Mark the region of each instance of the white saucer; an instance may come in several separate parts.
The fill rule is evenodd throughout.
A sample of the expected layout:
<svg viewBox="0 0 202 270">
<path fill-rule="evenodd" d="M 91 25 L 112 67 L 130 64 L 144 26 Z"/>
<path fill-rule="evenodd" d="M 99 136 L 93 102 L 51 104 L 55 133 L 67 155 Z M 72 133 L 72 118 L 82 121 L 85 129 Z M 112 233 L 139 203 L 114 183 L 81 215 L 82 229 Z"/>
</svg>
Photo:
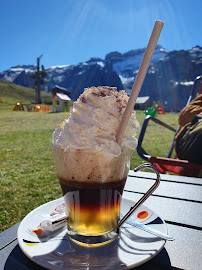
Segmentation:
<svg viewBox="0 0 202 270">
<path fill-rule="evenodd" d="M 58 205 L 63 203 L 63 197 L 45 204 L 37 208 L 28 214 L 22 221 L 19 227 L 17 236 L 19 245 L 26 256 L 39 265 L 52 270 L 62 270 L 66 269 L 71 270 L 86 269 L 84 270 L 93 269 L 99 270 L 110 269 L 130 269 L 138 266 L 148 261 L 158 254 L 165 245 L 165 241 L 141 230 L 133 227 L 131 225 L 125 224 L 121 227 L 121 232 L 119 238 L 108 244 L 101 247 L 89 248 L 78 246 L 67 238 L 66 233 L 66 228 L 53 232 L 41 242 L 42 240 L 29 232 L 30 228 L 36 228 L 42 220 L 46 220 L 50 219 L 49 213 Z M 132 218 L 150 226 L 162 232 L 167 233 L 165 222 L 154 212 L 146 206 L 142 205 L 138 209 L 133 215 Z M 121 213 L 124 215 L 135 203 L 132 201 L 126 199 L 122 199 Z M 27 240 L 31 242 L 39 242 L 41 243 L 28 243 Z"/>
</svg>

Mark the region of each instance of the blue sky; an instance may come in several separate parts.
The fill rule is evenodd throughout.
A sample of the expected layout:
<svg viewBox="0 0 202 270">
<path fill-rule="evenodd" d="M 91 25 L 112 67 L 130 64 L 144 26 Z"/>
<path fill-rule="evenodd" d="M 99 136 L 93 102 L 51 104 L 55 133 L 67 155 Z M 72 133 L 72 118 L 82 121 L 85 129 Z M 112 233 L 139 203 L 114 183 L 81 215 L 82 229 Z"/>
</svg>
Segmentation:
<svg viewBox="0 0 202 270">
<path fill-rule="evenodd" d="M 0 0 L 0 72 L 13 66 L 25 64 L 36 64 L 36 58 L 42 54 L 41 63 L 46 67 L 60 65 L 74 64 L 85 61 L 92 57 L 97 57 L 104 58 L 107 53 L 114 51 L 118 51 L 123 53 L 133 49 L 143 48 L 147 45 L 155 20 L 161 20 L 165 22 L 158 44 L 160 44 L 168 50 L 174 50 L 189 49 L 197 45 L 202 46 L 201 29 L 202 23 L 201 18 L 202 4 L 202 0 Z"/>
</svg>

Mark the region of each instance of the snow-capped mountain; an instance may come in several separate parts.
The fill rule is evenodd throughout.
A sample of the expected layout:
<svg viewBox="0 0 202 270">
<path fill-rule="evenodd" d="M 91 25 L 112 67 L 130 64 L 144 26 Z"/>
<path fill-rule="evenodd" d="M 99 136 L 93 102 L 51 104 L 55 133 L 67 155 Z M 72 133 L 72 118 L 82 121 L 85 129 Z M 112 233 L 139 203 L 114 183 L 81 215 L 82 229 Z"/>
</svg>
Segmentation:
<svg viewBox="0 0 202 270">
<path fill-rule="evenodd" d="M 92 58 L 85 62 L 73 65 L 57 66 L 49 67 L 45 69 L 47 75 L 46 80 L 46 85 L 43 90 L 45 91 L 49 91 L 56 85 L 58 85 L 69 89 L 72 93 L 72 98 L 76 99 L 81 92 L 83 91 L 84 87 L 88 87 L 94 85 L 107 85 L 116 86 L 120 89 L 130 90 L 132 86 L 143 56 L 145 49 L 138 49 L 136 50 L 132 50 L 126 53 L 113 52 L 106 55 L 105 59 L 97 58 Z M 0 78 L 2 78 L 23 86 L 30 87 L 34 85 L 30 75 L 36 71 L 36 67 L 32 65 L 24 65 L 10 68 L 10 69 L 0 73 Z M 152 58 L 151 64 L 165 56 L 167 51 L 158 45 Z"/>
<path fill-rule="evenodd" d="M 46 76 L 46 83 L 43 89 L 45 91 L 49 91 L 56 85 L 66 88 L 71 92 L 71 98 L 74 100 L 82 93 L 85 87 L 104 85 L 116 86 L 119 90 L 124 89 L 130 94 L 131 89 L 134 82 L 146 48 L 142 49 L 132 50 L 122 54 L 118 52 L 112 52 L 106 55 L 105 59 L 97 58 L 92 58 L 85 62 L 79 63 L 74 65 L 56 66 L 45 68 Z M 186 51 L 168 51 L 161 46 L 157 45 L 151 61 L 149 69 L 139 96 L 150 96 L 152 101 L 159 101 L 170 110 L 183 107 L 187 99 L 195 77 L 202 74 L 202 48 L 198 46 Z M 0 73 L 0 79 L 5 79 L 20 85 L 28 87 L 33 87 L 33 80 L 31 76 L 36 70 L 35 65 L 24 65 L 10 68 L 10 69 Z"/>
</svg>

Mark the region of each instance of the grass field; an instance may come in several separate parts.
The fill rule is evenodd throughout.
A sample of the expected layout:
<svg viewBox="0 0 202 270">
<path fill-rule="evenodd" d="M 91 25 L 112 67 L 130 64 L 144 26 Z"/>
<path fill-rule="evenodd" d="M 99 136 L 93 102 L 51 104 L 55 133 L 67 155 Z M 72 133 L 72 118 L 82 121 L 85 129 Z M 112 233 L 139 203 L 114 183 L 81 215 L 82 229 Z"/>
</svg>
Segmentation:
<svg viewBox="0 0 202 270">
<path fill-rule="evenodd" d="M 12 111 L 13 105 L 9 105 L 4 103 L 0 103 L 0 190 L 0 231 L 4 230 L 18 222 L 27 214 L 39 205 L 57 198 L 62 195 L 58 182 L 52 158 L 51 139 L 52 134 L 57 124 L 62 122 L 70 114 L 66 113 L 50 113 L 38 112 Z M 150 153 L 160 156 L 164 156 L 167 152 L 173 133 L 159 128 L 154 124 L 150 124 L 147 135 L 145 138 L 145 148 Z M 175 127 L 177 126 L 177 114 L 168 114 L 156 116 Z M 145 162 L 134 151 L 131 168 Z M 142 123 L 144 116 L 143 111 L 137 111 L 137 119 Z"/>
</svg>

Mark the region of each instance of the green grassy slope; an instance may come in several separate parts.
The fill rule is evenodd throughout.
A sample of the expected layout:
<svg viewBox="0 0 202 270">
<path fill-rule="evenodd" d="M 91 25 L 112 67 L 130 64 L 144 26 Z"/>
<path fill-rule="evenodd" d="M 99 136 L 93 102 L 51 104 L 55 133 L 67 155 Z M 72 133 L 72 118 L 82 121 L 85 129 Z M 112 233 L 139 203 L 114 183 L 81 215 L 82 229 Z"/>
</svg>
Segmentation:
<svg viewBox="0 0 202 270">
<path fill-rule="evenodd" d="M 23 87 L 10 82 L 5 80 L 0 79 L 0 103 L 2 103 L 13 104 L 17 102 L 30 103 L 34 101 L 35 91 L 34 89 L 30 88 Z M 51 103 L 52 95 L 44 92 L 41 92 L 41 95 L 42 103 Z"/>
</svg>

